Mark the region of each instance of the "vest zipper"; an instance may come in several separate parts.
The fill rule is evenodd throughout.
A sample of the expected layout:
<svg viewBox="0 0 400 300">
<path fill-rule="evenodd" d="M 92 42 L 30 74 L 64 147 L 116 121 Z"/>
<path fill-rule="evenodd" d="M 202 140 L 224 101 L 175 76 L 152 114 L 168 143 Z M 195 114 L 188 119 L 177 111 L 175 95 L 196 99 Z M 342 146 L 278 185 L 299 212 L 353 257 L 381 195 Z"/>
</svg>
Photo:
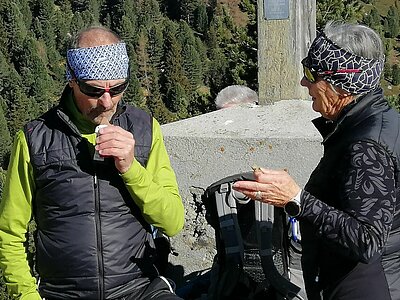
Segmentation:
<svg viewBox="0 0 400 300">
<path fill-rule="evenodd" d="M 95 219 L 96 233 L 97 249 L 97 253 L 99 273 L 99 300 L 105 299 L 104 298 L 104 265 L 102 251 L 102 234 L 101 230 L 100 209 L 100 193 L 97 174 L 95 172 L 94 174 L 94 178 L 95 208 Z"/>
</svg>

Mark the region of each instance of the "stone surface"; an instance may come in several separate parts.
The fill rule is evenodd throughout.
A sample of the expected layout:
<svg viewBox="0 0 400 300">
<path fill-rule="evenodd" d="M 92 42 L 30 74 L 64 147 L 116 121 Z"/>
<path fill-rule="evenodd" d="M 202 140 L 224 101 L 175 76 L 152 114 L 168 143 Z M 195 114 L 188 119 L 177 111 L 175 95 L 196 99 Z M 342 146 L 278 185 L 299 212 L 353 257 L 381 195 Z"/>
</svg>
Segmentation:
<svg viewBox="0 0 400 300">
<path fill-rule="evenodd" d="M 251 171 L 251 166 L 255 164 L 265 167 L 281 169 L 286 168 L 299 184 L 303 186 L 322 155 L 321 137 L 310 121 L 320 115 L 311 110 L 311 101 L 301 100 L 284 100 L 271 105 L 259 106 L 239 106 L 220 110 L 181 121 L 163 125 L 162 129 L 167 149 L 169 153 L 172 165 L 175 171 L 186 212 L 186 223 L 183 231 L 172 239 L 172 244 L 179 256 L 171 256 L 171 268 L 172 276 L 180 285 L 194 274 L 211 267 L 212 259 L 215 254 L 214 237 L 213 229 L 208 225 L 204 217 L 204 209 L 200 197 L 207 186 L 222 178 L 239 173 Z"/>
</svg>

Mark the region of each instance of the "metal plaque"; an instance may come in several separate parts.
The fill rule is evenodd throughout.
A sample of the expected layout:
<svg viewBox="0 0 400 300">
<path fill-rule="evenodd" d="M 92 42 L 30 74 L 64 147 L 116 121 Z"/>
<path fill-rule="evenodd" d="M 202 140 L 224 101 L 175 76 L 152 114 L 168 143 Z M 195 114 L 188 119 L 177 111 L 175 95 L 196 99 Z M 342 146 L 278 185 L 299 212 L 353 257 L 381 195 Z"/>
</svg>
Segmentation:
<svg viewBox="0 0 400 300">
<path fill-rule="evenodd" d="M 267 20 L 275 20 L 288 19 L 289 17 L 289 0 L 264 0 L 264 18 Z"/>
</svg>

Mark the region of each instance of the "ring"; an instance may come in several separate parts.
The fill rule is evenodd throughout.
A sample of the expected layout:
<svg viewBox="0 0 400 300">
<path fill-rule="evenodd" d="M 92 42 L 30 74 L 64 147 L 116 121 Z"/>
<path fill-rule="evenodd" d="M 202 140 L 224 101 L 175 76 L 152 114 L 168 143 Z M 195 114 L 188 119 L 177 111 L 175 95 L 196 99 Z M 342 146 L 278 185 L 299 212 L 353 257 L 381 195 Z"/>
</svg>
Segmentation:
<svg viewBox="0 0 400 300">
<path fill-rule="evenodd" d="M 263 198 L 261 196 L 262 192 L 260 191 L 256 191 L 255 195 L 255 199 L 257 200 L 261 200 Z"/>
</svg>

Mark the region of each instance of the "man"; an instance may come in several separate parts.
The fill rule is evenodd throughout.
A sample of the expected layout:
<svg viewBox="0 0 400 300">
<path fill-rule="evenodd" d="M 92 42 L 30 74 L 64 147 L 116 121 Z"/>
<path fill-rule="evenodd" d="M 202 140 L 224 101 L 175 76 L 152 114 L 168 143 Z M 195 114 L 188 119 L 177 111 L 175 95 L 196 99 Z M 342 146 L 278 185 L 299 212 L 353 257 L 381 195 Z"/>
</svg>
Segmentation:
<svg viewBox="0 0 400 300">
<path fill-rule="evenodd" d="M 152 228 L 156 228 L 168 236 L 173 236 L 183 228 L 184 212 L 175 176 L 169 161 L 158 122 L 141 110 L 123 104 L 121 100 L 129 81 L 129 61 L 124 43 L 114 33 L 103 27 L 90 27 L 76 36 L 74 47 L 67 52 L 67 77 L 69 81 L 63 93 L 59 104 L 39 118 L 30 122 L 16 135 L 0 210 L 0 261 L 8 290 L 13 297 L 23 299 L 179 299 L 172 291 L 169 281 L 159 276 L 154 266 L 155 253 Z M 37 224 L 36 247 L 36 268 L 39 275 L 38 288 L 30 271 L 24 246 L 28 223 L 33 216 Z M 96 125 L 106 125 L 101 128 L 96 135 L 95 131 Z"/>
</svg>

